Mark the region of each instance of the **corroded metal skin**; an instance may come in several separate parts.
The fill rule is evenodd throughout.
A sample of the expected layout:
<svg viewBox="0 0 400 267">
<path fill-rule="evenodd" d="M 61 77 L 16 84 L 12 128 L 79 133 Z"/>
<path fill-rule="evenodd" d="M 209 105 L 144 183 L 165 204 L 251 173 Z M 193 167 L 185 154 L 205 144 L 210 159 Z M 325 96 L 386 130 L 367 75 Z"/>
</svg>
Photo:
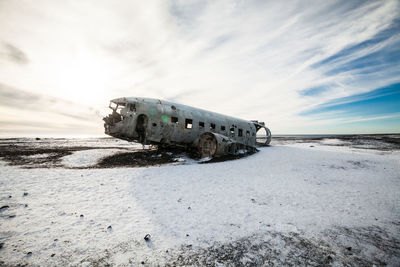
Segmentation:
<svg viewBox="0 0 400 267">
<path fill-rule="evenodd" d="M 197 148 L 202 157 L 214 157 L 229 154 L 233 154 L 242 153 L 243 151 L 252 152 L 257 151 L 256 147 L 262 145 L 268 145 L 271 140 L 271 134 L 268 128 L 261 122 L 244 120 L 208 111 L 184 105 L 156 99 L 148 98 L 129 97 L 125 98 L 111 99 L 110 106 L 112 113 L 103 119 L 105 122 L 105 133 L 111 136 L 125 140 L 138 142 L 144 144 L 150 144 L 168 146 L 177 146 L 187 148 Z M 261 129 L 265 129 L 266 135 L 261 139 L 257 139 L 256 132 Z"/>
</svg>

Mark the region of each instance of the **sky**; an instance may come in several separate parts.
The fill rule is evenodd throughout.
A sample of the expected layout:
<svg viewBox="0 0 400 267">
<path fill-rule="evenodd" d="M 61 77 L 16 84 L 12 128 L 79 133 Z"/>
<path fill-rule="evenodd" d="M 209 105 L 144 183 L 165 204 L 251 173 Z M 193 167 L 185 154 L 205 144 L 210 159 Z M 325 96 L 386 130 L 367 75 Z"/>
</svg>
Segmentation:
<svg viewBox="0 0 400 267">
<path fill-rule="evenodd" d="M 102 117 L 108 114 L 109 100 L 120 97 L 151 97 L 193 106 L 244 119 L 264 121 L 274 134 L 347 134 L 370 133 L 400 133 L 400 1 L 333 1 L 265 1 L 257 0 L 235 1 L 154 0 L 142 1 L 126 0 L 112 1 L 60 1 L 48 0 L 26 1 L 0 0 L 0 137 L 43 136 L 102 136 L 104 131 Z"/>
</svg>

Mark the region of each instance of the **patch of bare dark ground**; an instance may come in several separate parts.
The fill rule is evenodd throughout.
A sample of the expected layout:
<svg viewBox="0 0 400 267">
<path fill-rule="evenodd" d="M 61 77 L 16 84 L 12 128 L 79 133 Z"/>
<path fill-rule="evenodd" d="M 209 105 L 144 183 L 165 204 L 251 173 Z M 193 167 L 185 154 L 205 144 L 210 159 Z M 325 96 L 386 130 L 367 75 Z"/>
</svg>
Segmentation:
<svg viewBox="0 0 400 267">
<path fill-rule="evenodd" d="M 12 145 L 8 146 L 1 146 L 0 154 L 0 158 L 5 161 L 10 165 L 17 165 L 22 166 L 26 168 L 45 167 L 55 167 L 59 166 L 60 159 L 64 156 L 69 155 L 73 153 L 73 151 L 78 151 L 71 148 L 37 148 L 29 146 L 19 146 Z M 34 156 L 39 156 L 43 154 L 43 157 L 31 157 Z"/>
<path fill-rule="evenodd" d="M 12 145 L 4 146 L 3 144 L 0 148 L 0 159 L 6 161 L 9 165 L 16 166 L 21 166 L 24 168 L 39 168 L 60 167 L 64 167 L 61 163 L 61 158 L 65 156 L 70 155 L 76 151 L 94 149 L 98 149 L 98 147 L 55 147 L 41 147 L 26 145 Z M 102 149 L 106 149 L 111 147 L 101 147 Z"/>
<path fill-rule="evenodd" d="M 120 153 L 110 156 L 104 158 L 93 168 L 105 168 L 128 167 L 137 167 L 150 166 L 161 165 L 175 162 L 177 161 L 175 153 L 163 151 L 155 150 L 143 150 L 145 151 L 128 152 Z"/>
<path fill-rule="evenodd" d="M 61 162 L 62 157 L 69 155 L 77 151 L 93 149 L 106 149 L 115 148 L 117 147 L 67 147 L 45 148 L 41 148 L 25 146 L 20 146 L 16 147 L 10 146 L 0 151 L 0 158 L 7 162 L 9 165 L 18 166 L 25 168 L 39 168 L 60 167 L 64 167 Z M 160 165 L 176 162 L 176 157 L 178 152 L 175 153 L 150 149 L 146 149 L 140 150 L 136 149 L 130 150 L 126 150 L 130 152 L 124 152 L 103 158 L 98 164 L 92 167 L 84 167 L 84 169 L 89 168 L 104 168 L 127 167 L 138 167 Z M 37 156 L 39 157 L 29 157 L 31 156 Z M 121 149 L 125 148 L 117 148 Z"/>
<path fill-rule="evenodd" d="M 239 239 L 230 243 L 218 243 L 206 248 L 194 247 L 190 245 L 182 246 L 172 259 L 168 262 L 167 266 L 214 266 L 221 264 L 228 266 L 328 266 L 332 265 L 343 266 L 383 266 L 387 265 L 396 266 L 400 265 L 400 237 L 377 226 L 370 227 L 348 228 L 339 228 L 323 233 L 324 238 L 319 239 L 306 237 L 300 234 L 292 232 L 287 234 L 276 232 L 269 232 Z"/>
<path fill-rule="evenodd" d="M 64 167 L 61 161 L 64 156 L 70 155 L 77 151 L 96 149 L 118 149 L 128 151 L 105 158 L 97 165 L 89 168 L 101 168 L 149 166 L 160 165 L 175 162 L 176 155 L 183 152 L 180 150 L 173 150 L 170 154 L 165 150 L 143 149 L 132 148 L 125 146 L 104 146 L 112 143 L 112 139 L 106 138 L 78 139 L 74 139 L 71 145 L 68 144 L 72 139 L 62 138 L 40 139 L 14 138 L 9 139 L 1 139 L 0 146 L 0 159 L 13 166 L 20 166 L 23 168 L 43 168 Z"/>
<path fill-rule="evenodd" d="M 199 159 L 196 153 L 177 148 L 143 149 L 113 146 L 70 146 L 66 145 L 69 139 L 61 140 L 65 143 L 62 147 L 58 142 L 58 146 L 51 145 L 51 143 L 36 142 L 32 141 L 29 142 L 24 140 L 16 143 L 12 138 L 10 144 L 3 139 L 0 145 L 0 159 L 6 161 L 9 165 L 16 166 L 20 166 L 24 168 L 41 168 L 64 167 L 61 162 L 62 157 L 69 155 L 77 151 L 96 149 L 116 149 L 125 150 L 127 151 L 103 158 L 97 165 L 90 167 L 76 167 L 76 169 L 99 168 L 135 167 L 140 167 L 153 166 L 167 164 L 176 162 L 178 157 L 183 155 L 195 159 Z"/>
</svg>

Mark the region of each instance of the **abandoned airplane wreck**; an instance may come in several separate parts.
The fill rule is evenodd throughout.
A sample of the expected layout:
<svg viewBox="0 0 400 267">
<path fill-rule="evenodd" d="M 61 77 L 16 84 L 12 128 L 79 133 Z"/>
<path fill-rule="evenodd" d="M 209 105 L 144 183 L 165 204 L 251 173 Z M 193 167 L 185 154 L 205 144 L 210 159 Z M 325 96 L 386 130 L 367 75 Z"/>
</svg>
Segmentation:
<svg viewBox="0 0 400 267">
<path fill-rule="evenodd" d="M 105 133 L 111 136 L 129 141 L 139 142 L 145 145 L 149 145 L 181 147 L 187 149 L 196 149 L 202 158 L 209 157 L 211 158 L 226 155 L 233 155 L 256 152 L 258 146 L 264 146 L 269 144 L 271 140 L 271 132 L 263 122 L 244 120 L 201 109 L 161 100 L 149 98 L 129 97 L 112 99 L 109 106 L 112 111 L 104 120 Z M 256 134 L 262 130 L 264 134 L 258 135 Z"/>
</svg>

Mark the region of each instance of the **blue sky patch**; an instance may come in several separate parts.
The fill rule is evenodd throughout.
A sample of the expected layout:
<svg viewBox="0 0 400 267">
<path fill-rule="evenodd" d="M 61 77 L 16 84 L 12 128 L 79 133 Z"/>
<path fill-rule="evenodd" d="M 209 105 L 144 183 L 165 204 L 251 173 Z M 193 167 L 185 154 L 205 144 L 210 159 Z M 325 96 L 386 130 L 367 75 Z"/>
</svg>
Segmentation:
<svg viewBox="0 0 400 267">
<path fill-rule="evenodd" d="M 392 85 L 374 90 L 370 92 L 337 99 L 300 114 L 302 116 L 307 116 L 321 114 L 319 115 L 327 114 L 327 115 L 335 113 L 335 114 L 340 113 L 344 116 L 373 116 L 386 115 L 400 112 L 400 82 Z"/>
<path fill-rule="evenodd" d="M 301 91 L 298 93 L 302 96 L 317 96 L 327 91 L 332 87 L 328 85 L 322 85 L 320 86 L 312 87 Z"/>
</svg>

